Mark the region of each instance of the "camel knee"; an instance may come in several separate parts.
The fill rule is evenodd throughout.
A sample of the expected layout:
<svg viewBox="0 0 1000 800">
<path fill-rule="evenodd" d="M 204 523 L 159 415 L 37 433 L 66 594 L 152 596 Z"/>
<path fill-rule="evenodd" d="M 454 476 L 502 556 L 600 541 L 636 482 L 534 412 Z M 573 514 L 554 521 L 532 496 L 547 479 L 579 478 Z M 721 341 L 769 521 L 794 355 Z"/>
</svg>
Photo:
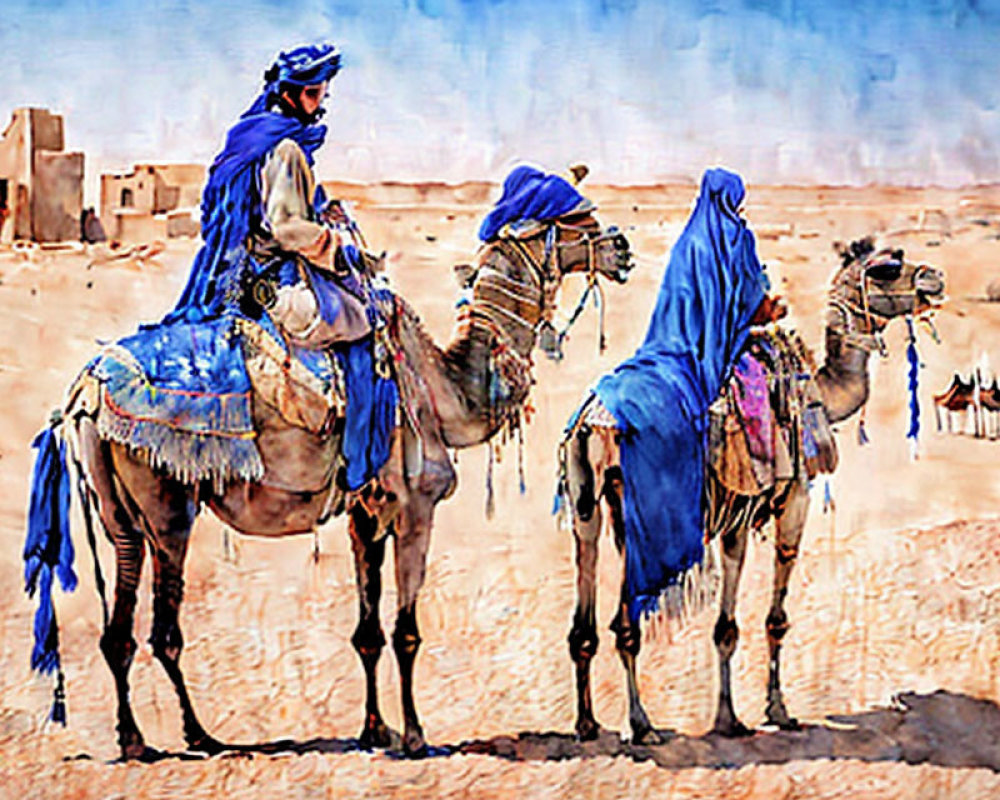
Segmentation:
<svg viewBox="0 0 1000 800">
<path fill-rule="evenodd" d="M 630 655 L 634 657 L 638 655 L 641 647 L 640 626 L 632 621 L 624 610 L 620 609 L 610 626 L 616 637 L 616 649 L 621 653 Z"/>
<path fill-rule="evenodd" d="M 416 623 L 415 616 L 411 613 L 401 613 L 392 635 L 393 648 L 399 658 L 405 657 L 411 659 L 415 657 L 422 641 Z"/>
<path fill-rule="evenodd" d="M 183 636 L 178 624 L 173 620 L 166 622 L 160 619 L 154 618 L 151 635 L 149 640 L 154 656 L 163 663 L 169 662 L 178 663 L 184 644 Z"/>
<path fill-rule="evenodd" d="M 778 542 L 776 546 L 776 556 L 777 562 L 781 565 L 785 565 L 796 560 L 798 553 L 798 543 L 793 544 Z"/>
<path fill-rule="evenodd" d="M 576 619 L 568 637 L 568 641 L 571 658 L 576 664 L 587 663 L 593 658 L 597 651 L 599 643 L 599 638 L 595 627 L 592 623 L 586 624 Z"/>
<path fill-rule="evenodd" d="M 129 632 L 120 630 L 113 626 L 108 626 L 100 638 L 99 645 L 102 653 L 113 672 L 127 672 L 131 666 L 138 644 Z"/>
<path fill-rule="evenodd" d="M 373 659 L 377 661 L 386 642 L 384 634 L 380 626 L 367 620 L 360 620 L 351 638 L 352 645 L 363 660 Z"/>
<path fill-rule="evenodd" d="M 713 640 L 722 659 L 727 660 L 731 657 L 737 646 L 739 638 L 739 629 L 734 619 L 730 617 L 725 612 L 721 612 L 716 624 L 713 635 Z"/>
<path fill-rule="evenodd" d="M 787 615 L 783 609 L 772 609 L 768 615 L 766 622 L 766 632 L 770 646 L 778 646 L 790 628 Z"/>
</svg>

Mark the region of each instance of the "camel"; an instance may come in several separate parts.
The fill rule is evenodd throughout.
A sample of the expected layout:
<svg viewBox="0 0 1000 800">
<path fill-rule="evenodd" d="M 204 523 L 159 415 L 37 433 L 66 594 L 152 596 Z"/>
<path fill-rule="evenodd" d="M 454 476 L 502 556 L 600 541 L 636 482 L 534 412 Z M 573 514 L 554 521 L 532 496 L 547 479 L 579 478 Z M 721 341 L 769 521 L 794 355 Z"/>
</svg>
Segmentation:
<svg viewBox="0 0 1000 800">
<path fill-rule="evenodd" d="M 132 634 L 137 588 L 147 545 L 153 562 L 153 622 L 150 643 L 176 691 L 183 718 L 183 734 L 189 750 L 212 754 L 235 747 L 215 740 L 199 722 L 180 667 L 183 640 L 178 618 L 183 597 L 185 556 L 193 522 L 204 504 L 225 524 L 244 534 L 275 538 L 310 533 L 330 516 L 346 512 L 356 569 L 360 616 L 351 640 L 363 664 L 367 686 L 361 747 L 390 747 L 390 734 L 379 709 L 375 671 L 385 640 L 379 616 L 382 565 L 388 536 L 394 537 L 398 602 L 392 643 L 399 665 L 403 719 L 402 746 L 407 755 L 425 754 L 427 746 L 413 697 L 413 667 L 421 641 L 417 621 L 417 600 L 424 577 L 435 507 L 455 490 L 457 479 L 448 448 L 464 448 L 488 441 L 501 430 L 517 425 L 531 386 L 531 354 L 541 334 L 550 333 L 560 284 L 568 273 L 585 273 L 593 288 L 600 276 L 623 284 L 632 266 L 628 240 L 614 227 L 604 228 L 590 209 L 546 221 L 509 226 L 479 250 L 474 267 L 464 274 L 467 300 L 459 309 L 456 338 L 443 350 L 431 340 L 414 311 L 397 295 L 385 309 L 401 395 L 402 419 L 391 436 L 391 455 L 374 480 L 357 492 L 346 492 L 335 477 L 344 413 L 316 433 L 290 423 L 254 384 L 253 409 L 256 442 L 266 471 L 260 480 L 190 481 L 151 464 L 151 455 L 102 437 L 97 427 L 101 385 L 86 369 L 72 386 L 60 419 L 54 422 L 70 454 L 92 542 L 91 518 L 98 519 L 115 548 L 116 570 L 113 607 L 99 643 L 114 678 L 117 695 L 117 735 L 122 759 L 154 760 L 159 752 L 146 745 L 130 707 L 128 674 L 137 646 Z"/>
<path fill-rule="evenodd" d="M 734 713 L 730 687 L 730 660 L 740 638 L 735 616 L 737 590 L 750 528 L 760 529 L 769 518 L 775 521 L 775 568 L 772 603 L 765 623 L 770 655 L 766 721 L 785 730 L 799 727 L 786 708 L 779 679 L 781 642 L 789 627 L 784 603 L 810 504 L 800 439 L 790 478 L 773 481 L 770 489 L 756 494 L 734 492 L 721 481 L 722 465 L 712 460 L 717 454 L 711 447 L 705 480 L 706 542 L 719 537 L 723 556 L 721 607 L 713 635 L 719 658 L 720 690 L 713 731 L 731 737 L 750 732 Z M 873 351 L 883 351 L 882 331 L 893 318 L 920 313 L 944 293 L 944 278 L 936 269 L 904 262 L 902 252 L 876 254 L 867 239 L 841 251 L 843 263 L 834 276 L 827 314 L 825 362 L 815 375 L 814 385 L 830 422 L 842 421 L 862 409 L 869 395 L 868 359 Z M 584 741 L 600 734 L 591 701 L 589 667 L 599 643 L 595 620 L 598 541 L 601 528 L 601 499 L 606 505 L 617 549 L 625 556 L 622 480 L 615 420 L 591 393 L 561 446 L 566 500 L 576 546 L 577 602 L 568 642 L 575 668 L 578 706 L 576 733 Z M 641 645 L 640 621 L 632 621 L 623 574 L 619 607 L 611 626 L 626 674 L 631 736 L 636 743 L 654 744 L 664 740 L 651 724 L 640 700 L 637 678 L 637 659 Z M 836 463 L 835 448 L 823 471 L 831 471 Z M 777 418 L 774 390 L 770 399 Z M 775 387 L 773 371 L 768 384 Z"/>
<path fill-rule="evenodd" d="M 946 419 L 948 432 L 952 433 L 952 417 L 954 412 L 966 412 L 971 406 L 976 416 L 976 428 L 978 436 L 979 424 L 978 415 L 975 408 L 975 384 L 978 377 L 974 374 L 967 382 L 962 380 L 959 374 L 955 373 L 951 383 L 945 391 L 933 396 L 938 431 L 942 430 L 940 410 L 944 409 L 947 413 Z"/>
<path fill-rule="evenodd" d="M 991 439 L 996 439 L 1000 434 L 1000 384 L 995 376 L 993 380 L 988 386 L 980 379 L 980 389 L 979 398 L 980 412 L 983 417 L 982 424 L 982 435 Z M 992 417 L 992 429 L 989 421 Z M 977 369 L 977 378 L 980 373 Z"/>
</svg>

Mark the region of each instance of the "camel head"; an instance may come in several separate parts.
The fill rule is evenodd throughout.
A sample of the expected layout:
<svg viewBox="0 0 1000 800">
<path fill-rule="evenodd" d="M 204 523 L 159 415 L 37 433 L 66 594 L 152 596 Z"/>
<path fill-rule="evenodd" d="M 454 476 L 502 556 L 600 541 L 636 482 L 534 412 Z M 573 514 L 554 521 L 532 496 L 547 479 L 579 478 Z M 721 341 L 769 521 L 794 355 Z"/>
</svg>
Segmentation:
<svg viewBox="0 0 1000 800">
<path fill-rule="evenodd" d="M 563 277 L 573 273 L 585 273 L 593 278 L 604 277 L 621 284 L 626 282 L 634 265 L 629 241 L 617 226 L 602 227 L 592 208 L 584 212 L 576 212 L 546 221 L 527 220 L 505 226 L 497 238 L 515 243 L 528 256 L 542 284 L 549 288 L 558 287 Z"/>
<path fill-rule="evenodd" d="M 610 279 L 620 284 L 625 284 L 634 265 L 629 241 L 616 225 L 603 228 L 592 212 L 559 218 L 552 223 L 557 233 L 555 246 L 558 254 L 557 265 L 562 276 L 572 273 L 588 273 Z"/>
<path fill-rule="evenodd" d="M 877 251 L 871 238 L 867 237 L 845 246 L 837 244 L 836 248 L 841 256 L 842 265 L 834 277 L 830 300 L 834 327 L 841 328 L 843 333 L 856 336 L 861 340 L 867 337 L 878 338 L 890 320 L 899 317 L 919 315 L 938 305 L 944 299 L 945 283 L 943 272 L 930 266 L 907 261 L 903 249 L 885 248 Z"/>
</svg>

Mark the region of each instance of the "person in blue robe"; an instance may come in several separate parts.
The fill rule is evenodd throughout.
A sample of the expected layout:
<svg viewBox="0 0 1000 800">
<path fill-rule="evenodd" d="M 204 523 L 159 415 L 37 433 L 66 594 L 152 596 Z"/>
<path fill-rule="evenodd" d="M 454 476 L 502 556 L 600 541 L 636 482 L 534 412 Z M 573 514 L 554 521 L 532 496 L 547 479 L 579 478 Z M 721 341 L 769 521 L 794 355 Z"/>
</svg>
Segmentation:
<svg viewBox="0 0 1000 800">
<path fill-rule="evenodd" d="M 710 169 L 704 174 L 697 203 L 686 226 L 672 250 L 645 339 L 634 355 L 598 381 L 593 390 L 615 419 L 622 432 L 620 448 L 624 487 L 623 499 L 626 540 L 626 582 L 631 618 L 656 610 L 663 592 L 680 581 L 688 570 L 700 563 L 704 555 L 703 482 L 706 453 L 707 409 L 717 397 L 747 339 L 752 321 L 766 299 L 767 279 L 756 253 L 754 237 L 740 213 L 746 190 L 740 176 L 722 169 Z"/>
<path fill-rule="evenodd" d="M 386 460 L 397 401 L 396 385 L 375 362 L 375 333 L 382 324 L 373 293 L 378 292 L 358 274 L 364 257 L 353 243 L 343 241 L 334 222 L 343 222 L 337 203 L 328 203 L 313 174 L 314 154 L 324 141 L 327 127 L 319 123 L 330 80 L 339 72 L 342 57 L 332 44 L 303 46 L 280 54 L 264 75 L 264 86 L 254 101 L 227 133 L 223 148 L 211 166 L 202 199 L 202 244 L 176 306 L 157 324 L 142 326 L 137 334 L 120 342 L 144 367 L 150 384 L 186 391 L 212 402 L 220 395 L 248 397 L 249 383 L 232 320 L 250 316 L 321 378 L 330 378 L 326 352 L 336 358 L 346 378 L 348 422 L 343 443 L 349 489 L 359 488 Z M 190 348 L 178 350 L 178 343 L 190 342 Z"/>
</svg>

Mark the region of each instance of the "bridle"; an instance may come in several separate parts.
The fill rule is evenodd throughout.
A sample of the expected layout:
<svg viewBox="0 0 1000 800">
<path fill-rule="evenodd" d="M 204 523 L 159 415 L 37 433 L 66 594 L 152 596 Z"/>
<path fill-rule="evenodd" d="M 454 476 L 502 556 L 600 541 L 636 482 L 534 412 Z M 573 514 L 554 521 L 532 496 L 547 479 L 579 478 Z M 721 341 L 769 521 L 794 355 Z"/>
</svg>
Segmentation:
<svg viewBox="0 0 1000 800">
<path fill-rule="evenodd" d="M 844 343 L 867 352 L 878 352 L 884 359 L 888 353 L 882 333 L 893 317 L 874 310 L 871 304 L 871 297 L 913 298 L 915 309 L 918 292 L 915 277 L 908 289 L 896 291 L 885 290 L 868 274 L 874 269 L 885 267 L 889 264 L 884 261 L 874 262 L 870 257 L 843 271 L 835 279 L 828 303 L 829 307 L 837 313 L 831 327 L 842 336 Z M 860 299 L 860 305 L 851 298 L 855 291 Z M 901 270 L 905 266 L 905 262 L 897 258 Z"/>
<path fill-rule="evenodd" d="M 562 345 L 570 329 L 581 315 L 592 293 L 599 313 L 599 350 L 603 353 L 606 347 L 603 288 L 598 279 L 599 274 L 598 249 L 603 243 L 610 241 L 617 251 L 628 251 L 627 241 L 616 226 L 597 230 L 596 235 L 591 226 L 571 223 L 559 218 L 544 224 L 543 234 L 545 238 L 542 260 L 538 259 L 525 242 L 539 235 L 519 236 L 508 227 L 501 230 L 498 242 L 504 242 L 514 249 L 531 268 L 537 280 L 541 293 L 540 321 L 536 325 L 535 331 L 540 349 L 555 361 L 563 359 Z M 586 275 L 586 286 L 566 324 L 561 331 L 557 331 L 551 320 L 555 311 L 555 295 L 567 271 L 562 266 L 561 251 L 586 244 L 586 268 L 578 271 Z M 575 240 L 562 241 L 561 232 L 579 233 Z M 621 268 L 626 272 L 631 268 L 626 262 Z"/>
</svg>

